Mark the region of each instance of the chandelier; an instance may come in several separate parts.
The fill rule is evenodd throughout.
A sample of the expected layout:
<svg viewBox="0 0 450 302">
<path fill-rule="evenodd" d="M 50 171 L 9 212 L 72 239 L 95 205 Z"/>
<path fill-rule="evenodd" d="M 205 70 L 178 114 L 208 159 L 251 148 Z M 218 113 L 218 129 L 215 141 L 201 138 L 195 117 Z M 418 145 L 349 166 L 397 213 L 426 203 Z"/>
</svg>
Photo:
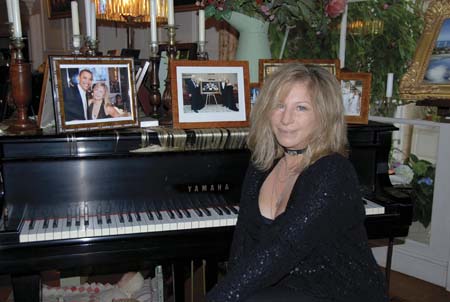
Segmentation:
<svg viewBox="0 0 450 302">
<path fill-rule="evenodd" d="M 95 0 L 97 9 L 97 13 L 96 17 L 99 20 L 128 23 L 149 23 L 150 21 L 150 0 Z M 156 19 L 158 24 L 162 24 L 167 23 L 168 13 L 168 9 L 167 0 L 156 0 L 157 8 Z"/>
</svg>

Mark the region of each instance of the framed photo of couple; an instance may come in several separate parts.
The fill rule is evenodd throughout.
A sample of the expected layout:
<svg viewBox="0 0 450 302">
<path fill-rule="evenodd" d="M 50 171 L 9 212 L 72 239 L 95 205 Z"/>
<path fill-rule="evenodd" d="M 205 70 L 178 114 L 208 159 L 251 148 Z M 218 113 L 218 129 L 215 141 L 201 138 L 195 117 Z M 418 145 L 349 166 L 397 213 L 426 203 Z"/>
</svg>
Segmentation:
<svg viewBox="0 0 450 302">
<path fill-rule="evenodd" d="M 347 123 L 358 124 L 368 124 L 369 102 L 371 86 L 371 73 L 365 73 L 341 72 L 340 75 L 341 88 L 344 107 L 345 116 Z"/>
<path fill-rule="evenodd" d="M 249 97 L 249 74 L 247 61 L 208 61 L 176 60 L 170 63 L 172 98 L 173 128 L 199 128 L 222 127 L 247 127 L 249 123 L 250 102 Z"/>
<path fill-rule="evenodd" d="M 97 129 L 109 129 L 134 126 L 138 126 L 134 78 L 133 58 L 54 56 L 49 57 L 51 85 L 53 97 L 52 109 L 46 96 L 41 103 L 39 122 L 41 126 L 47 123 L 41 119 L 52 115 L 47 113 L 53 109 L 57 133 L 92 130 Z"/>
</svg>

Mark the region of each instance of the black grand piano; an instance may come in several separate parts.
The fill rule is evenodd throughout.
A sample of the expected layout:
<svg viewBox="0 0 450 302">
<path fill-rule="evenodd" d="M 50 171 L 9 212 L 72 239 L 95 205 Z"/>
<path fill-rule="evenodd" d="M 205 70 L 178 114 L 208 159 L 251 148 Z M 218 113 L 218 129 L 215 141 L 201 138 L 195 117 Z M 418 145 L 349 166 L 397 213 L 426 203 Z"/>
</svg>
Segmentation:
<svg viewBox="0 0 450 302">
<path fill-rule="evenodd" d="M 234 226 L 239 208 L 240 188 L 250 155 L 245 147 L 246 129 L 217 129 L 177 130 L 162 128 L 147 129 L 129 129 L 111 132 L 97 132 L 60 135 L 0 136 L 1 175 L 0 274 L 11 276 L 16 301 L 39 301 L 40 271 L 57 270 L 68 276 L 111 271 L 118 272 L 141 269 L 163 263 L 181 263 L 195 259 L 206 259 L 210 264 L 226 260 Z M 407 235 L 412 216 L 412 206 L 409 196 L 393 188 L 388 177 L 388 159 L 392 132 L 397 129 L 391 125 L 370 122 L 369 125 L 350 126 L 348 132 L 350 144 L 350 157 L 359 175 L 367 213 L 366 226 L 370 239 L 388 238 L 390 254 L 394 238 Z M 183 284 L 175 281 L 175 301 L 182 301 Z M 211 287 L 217 279 L 210 273 L 206 287 Z"/>
</svg>

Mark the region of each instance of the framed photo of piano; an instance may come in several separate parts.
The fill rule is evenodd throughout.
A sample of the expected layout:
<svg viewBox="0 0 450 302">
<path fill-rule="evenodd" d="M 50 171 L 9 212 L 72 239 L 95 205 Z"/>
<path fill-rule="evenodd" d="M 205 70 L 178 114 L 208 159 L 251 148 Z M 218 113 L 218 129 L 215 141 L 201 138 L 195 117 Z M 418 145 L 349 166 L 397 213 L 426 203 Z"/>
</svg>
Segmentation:
<svg viewBox="0 0 450 302">
<path fill-rule="evenodd" d="M 249 70 L 247 61 L 205 61 L 183 60 L 176 60 L 170 65 L 171 73 L 173 128 L 193 128 L 241 127 L 249 127 L 250 98 L 249 89 Z"/>
<path fill-rule="evenodd" d="M 341 89 L 345 113 L 346 122 L 353 124 L 368 124 L 369 102 L 369 96 L 371 88 L 371 73 L 364 73 L 342 72 L 340 74 Z"/>
<path fill-rule="evenodd" d="M 133 58 L 113 57 L 85 57 L 63 56 L 50 56 L 49 60 L 53 99 L 52 104 L 45 104 L 41 105 L 54 111 L 55 124 L 57 133 L 129 127 L 138 125 Z M 44 122 L 40 124 L 49 124 Z"/>
<path fill-rule="evenodd" d="M 319 66 L 326 69 L 333 74 L 338 78 L 340 74 L 340 61 L 337 59 L 259 59 L 259 82 L 261 86 L 267 77 L 272 73 L 285 64 L 296 62 L 303 63 L 303 64 Z"/>
</svg>

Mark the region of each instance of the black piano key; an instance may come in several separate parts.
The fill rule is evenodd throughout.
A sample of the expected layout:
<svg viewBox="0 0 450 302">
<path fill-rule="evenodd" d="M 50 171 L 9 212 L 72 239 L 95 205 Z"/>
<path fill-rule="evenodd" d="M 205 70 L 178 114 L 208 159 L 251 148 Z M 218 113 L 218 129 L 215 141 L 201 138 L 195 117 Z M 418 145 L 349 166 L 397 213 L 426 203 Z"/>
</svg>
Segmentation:
<svg viewBox="0 0 450 302">
<path fill-rule="evenodd" d="M 132 223 L 133 222 L 133 218 L 131 214 L 132 213 L 127 213 L 127 218 L 128 222 Z"/>
<path fill-rule="evenodd" d="M 212 207 L 215 212 L 220 216 L 224 215 L 223 214 L 223 212 L 218 206 L 214 206 Z"/>
<path fill-rule="evenodd" d="M 35 225 L 35 220 L 31 220 L 29 226 L 29 230 L 33 230 Z"/>
<path fill-rule="evenodd" d="M 54 219 L 53 222 L 52 226 L 53 228 L 57 228 L 58 226 L 58 219 Z"/>
<path fill-rule="evenodd" d="M 154 219 L 152 212 L 147 210 L 146 212 L 147 216 L 149 219 L 149 220 L 153 221 Z"/>
<path fill-rule="evenodd" d="M 75 222 L 76 227 L 77 226 L 80 226 L 81 224 L 80 220 L 78 217 Z"/>
<path fill-rule="evenodd" d="M 155 210 L 154 213 L 155 214 L 157 219 L 160 220 L 162 220 L 162 216 L 160 212 L 157 210 Z"/>
<path fill-rule="evenodd" d="M 175 209 L 174 211 L 176 215 L 179 219 L 182 219 L 183 218 L 183 214 L 182 213 L 179 209 Z"/>
<path fill-rule="evenodd" d="M 194 211 L 197 216 L 202 217 L 203 217 L 203 212 L 199 210 L 201 209 L 198 208 L 193 208 Z"/>
<path fill-rule="evenodd" d="M 48 219 L 44 219 L 43 228 L 43 229 L 47 229 L 49 225 L 49 220 Z"/>
<path fill-rule="evenodd" d="M 169 216 L 170 219 L 175 219 L 175 215 L 172 210 L 168 209 L 167 212 Z"/>
<path fill-rule="evenodd" d="M 206 215 L 207 216 L 211 216 L 211 213 L 208 208 L 200 208 Z"/>
<path fill-rule="evenodd" d="M 225 212 L 226 215 L 230 215 L 231 213 L 231 211 L 225 206 L 220 206 L 220 208 L 221 208 L 223 212 Z"/>
<path fill-rule="evenodd" d="M 228 206 L 228 207 L 233 213 L 237 215 L 239 213 L 238 209 L 233 206 Z"/>
<path fill-rule="evenodd" d="M 69 217 L 67 219 L 66 225 L 67 227 L 71 227 L 72 223 L 72 219 L 73 218 Z"/>
<path fill-rule="evenodd" d="M 181 209 L 182 212 L 186 218 L 191 218 L 191 216 L 190 212 L 185 209 Z"/>
<path fill-rule="evenodd" d="M 121 223 L 124 223 L 124 219 L 123 214 L 118 214 L 119 218 L 119 222 Z"/>
<path fill-rule="evenodd" d="M 103 224 L 103 220 L 101 215 L 98 215 L 97 218 L 97 223 L 98 225 L 102 225 Z"/>
<path fill-rule="evenodd" d="M 136 219 L 139 223 L 141 221 L 141 217 L 139 213 L 140 212 L 137 212 L 135 213 Z"/>
<path fill-rule="evenodd" d="M 107 224 L 111 224 L 112 222 L 111 217 L 108 213 L 106 216 L 106 222 Z"/>
<path fill-rule="evenodd" d="M 84 222 L 84 226 L 88 226 L 89 224 L 89 218 L 87 217 L 85 217 Z"/>
</svg>

